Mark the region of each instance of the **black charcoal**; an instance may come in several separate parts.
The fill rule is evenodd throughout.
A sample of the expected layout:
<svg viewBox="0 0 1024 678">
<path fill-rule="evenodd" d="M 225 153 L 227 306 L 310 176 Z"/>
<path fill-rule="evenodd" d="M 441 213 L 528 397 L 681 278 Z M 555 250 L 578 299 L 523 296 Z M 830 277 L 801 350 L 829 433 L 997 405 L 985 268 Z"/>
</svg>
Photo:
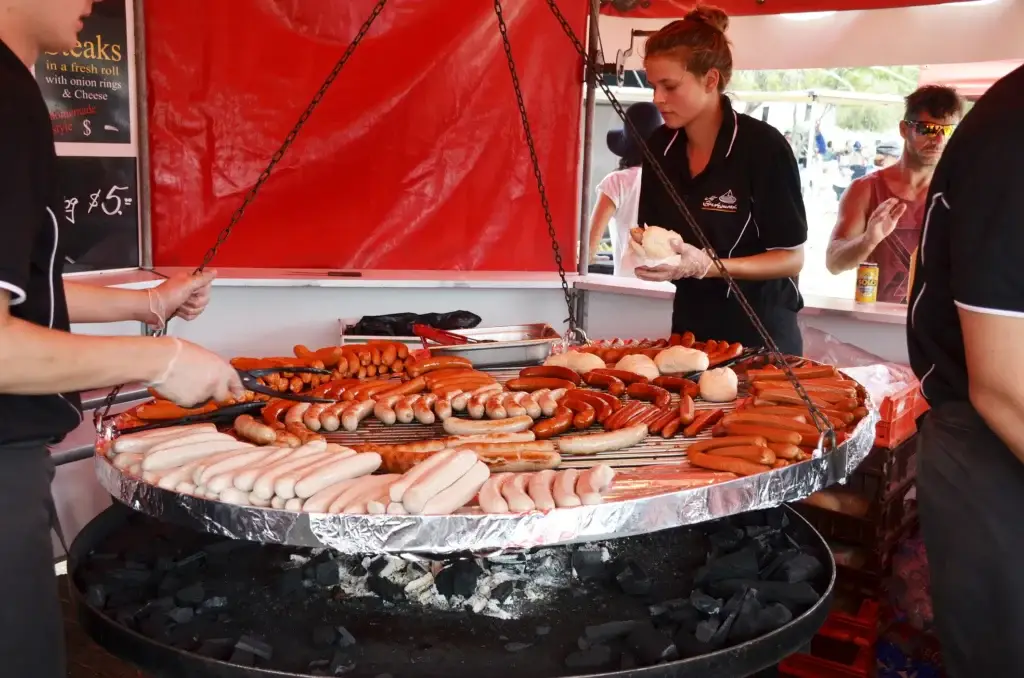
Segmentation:
<svg viewBox="0 0 1024 678">
<path fill-rule="evenodd" d="M 148 613 L 156 612 L 165 613 L 176 607 L 175 600 L 172 596 L 164 596 L 149 601 L 145 606 L 144 610 Z"/>
<path fill-rule="evenodd" d="M 349 574 L 354 577 L 361 577 L 367 575 L 367 569 L 360 563 L 358 563 L 349 569 Z"/>
<path fill-rule="evenodd" d="M 328 675 L 335 676 L 340 676 L 345 675 L 355 670 L 356 666 L 354 660 L 342 651 L 336 651 L 329 666 Z"/>
<path fill-rule="evenodd" d="M 735 552 L 709 561 L 707 565 L 698 571 L 696 581 L 697 585 L 704 586 L 721 580 L 738 579 L 756 579 L 759 571 L 756 549 L 751 546 L 747 546 Z"/>
<path fill-rule="evenodd" d="M 228 638 L 223 638 L 219 639 L 209 639 L 202 642 L 196 651 L 198 655 L 212 659 L 223 660 L 227 659 L 230 655 L 233 649 L 234 641 Z"/>
<path fill-rule="evenodd" d="M 369 574 L 376 575 L 380 573 L 388 564 L 388 558 L 385 556 L 381 556 L 371 561 L 367 569 Z"/>
<path fill-rule="evenodd" d="M 101 610 L 105 607 L 107 601 L 108 595 L 107 587 L 102 584 L 95 584 L 88 587 L 86 594 L 86 600 L 88 605 L 96 609 Z"/>
<path fill-rule="evenodd" d="M 157 588 L 158 595 L 163 596 L 173 595 L 178 590 L 182 587 L 183 583 L 180 579 L 172 575 L 167 575 L 162 578 Z"/>
<path fill-rule="evenodd" d="M 635 655 L 627 650 L 628 651 L 623 651 L 620 657 L 620 670 L 625 671 L 630 671 L 639 667 L 640 665 Z"/>
<path fill-rule="evenodd" d="M 338 626 L 336 629 L 338 636 L 338 644 L 339 648 L 344 649 L 356 645 L 357 642 L 354 636 L 343 626 Z"/>
<path fill-rule="evenodd" d="M 317 583 L 322 586 L 328 587 L 337 585 L 340 580 L 340 570 L 338 564 L 333 562 L 325 562 L 317 565 L 315 569 L 315 578 Z"/>
<path fill-rule="evenodd" d="M 781 508 L 773 508 L 765 511 L 766 524 L 780 530 L 788 527 L 790 523 L 789 515 L 785 509 Z"/>
<path fill-rule="evenodd" d="M 630 633 L 626 640 L 627 645 L 643 665 L 648 666 L 673 659 L 678 655 L 672 640 L 648 624 L 640 624 Z"/>
<path fill-rule="evenodd" d="M 758 615 L 757 622 L 758 635 L 767 634 L 789 623 L 793 618 L 793 614 L 787 607 L 780 603 L 775 603 L 762 608 Z"/>
<path fill-rule="evenodd" d="M 245 543 L 235 540 L 230 540 L 226 539 L 213 542 L 204 546 L 202 550 L 211 557 L 221 557 L 232 553 Z"/>
<path fill-rule="evenodd" d="M 499 603 L 504 603 L 512 594 L 515 588 L 515 583 L 512 581 L 506 581 L 499 584 L 492 589 L 490 596 L 491 599 Z"/>
<path fill-rule="evenodd" d="M 248 651 L 240 649 L 236 647 L 229 658 L 228 661 L 233 664 L 248 667 L 254 667 L 256 663 L 256 656 L 252 653 Z"/>
<path fill-rule="evenodd" d="M 449 566 L 441 570 L 435 577 L 434 583 L 438 593 L 446 598 L 450 598 L 454 596 L 454 592 L 455 572 L 454 568 Z"/>
<path fill-rule="evenodd" d="M 130 559 L 132 560 L 126 560 L 124 564 L 125 568 L 133 570 L 142 571 L 147 571 L 150 569 L 147 563 L 141 560 Z"/>
<path fill-rule="evenodd" d="M 607 664 L 611 661 L 612 653 L 609 647 L 602 645 L 595 645 L 583 650 L 574 652 L 567 657 L 565 661 L 565 667 L 575 669 L 594 669 L 599 668 Z"/>
<path fill-rule="evenodd" d="M 740 611 L 744 606 L 745 599 L 755 597 L 756 593 L 751 589 L 747 589 L 741 593 L 737 593 L 733 600 L 731 600 L 724 606 L 732 611 L 725 618 L 716 632 L 709 642 L 714 648 L 720 648 L 724 646 L 731 632 Z"/>
<path fill-rule="evenodd" d="M 588 642 L 589 645 L 597 645 L 615 639 L 624 637 L 631 633 L 641 622 L 633 620 L 628 620 L 624 621 L 614 621 L 596 625 L 587 626 L 584 630 L 584 637 Z"/>
<path fill-rule="evenodd" d="M 288 596 L 304 591 L 302 572 L 297 568 L 292 569 L 285 570 L 279 578 L 277 583 L 278 593 L 283 596 Z"/>
<path fill-rule="evenodd" d="M 577 578 L 582 581 L 601 579 L 607 578 L 609 569 L 608 565 L 604 560 L 604 553 L 602 549 L 578 549 L 572 555 L 571 562 L 574 573 Z"/>
<path fill-rule="evenodd" d="M 782 562 L 769 578 L 775 581 L 787 582 L 792 584 L 810 581 L 821 574 L 823 567 L 819 559 L 805 553 L 798 553 L 793 557 L 789 558 Z"/>
<path fill-rule="evenodd" d="M 198 606 L 205 600 L 206 594 L 205 589 L 202 584 L 197 583 L 181 589 L 175 594 L 175 599 L 181 606 Z"/>
<path fill-rule="evenodd" d="M 692 591 L 689 601 L 693 608 L 699 612 L 707 616 L 712 616 L 717 614 L 721 611 L 722 605 L 722 600 L 713 597 L 699 590 Z"/>
<path fill-rule="evenodd" d="M 679 625 L 681 629 L 692 632 L 696 629 L 697 625 L 706 617 L 700 611 L 688 603 L 688 604 L 669 610 L 667 617 L 672 622 Z"/>
<path fill-rule="evenodd" d="M 132 604 L 144 602 L 148 596 L 145 588 L 132 586 L 114 589 L 111 589 L 106 602 L 106 608 L 117 608 Z"/>
<path fill-rule="evenodd" d="M 127 586 L 143 586 L 149 583 L 153 577 L 149 570 L 140 570 L 123 568 L 112 570 L 106 574 L 108 578 L 120 584 Z"/>
<path fill-rule="evenodd" d="M 155 640 L 163 640 L 167 638 L 167 624 L 163 615 L 156 615 L 141 620 L 138 626 L 139 632 L 143 635 Z"/>
<path fill-rule="evenodd" d="M 230 623 L 233 619 L 227 614 L 218 614 L 216 621 L 217 623 L 222 625 Z"/>
<path fill-rule="evenodd" d="M 214 596 L 204 601 L 201 606 L 201 610 L 219 610 L 228 607 L 228 599 L 222 596 Z"/>
<path fill-rule="evenodd" d="M 180 574 L 186 577 L 199 572 L 206 563 L 207 553 L 203 551 L 198 551 L 183 559 L 179 560 L 175 563 L 175 570 Z"/>
<path fill-rule="evenodd" d="M 716 617 L 712 617 L 703 621 L 698 624 L 694 633 L 698 642 L 703 643 L 709 643 L 712 638 L 719 629 L 721 624 L 720 620 Z"/>
<path fill-rule="evenodd" d="M 174 567 L 175 563 L 172 558 L 165 556 L 161 556 L 157 558 L 154 568 L 157 572 L 163 573 L 169 571 Z"/>
<path fill-rule="evenodd" d="M 335 628 L 330 626 L 318 626 L 314 628 L 312 635 L 312 642 L 315 647 L 327 647 L 334 644 L 336 636 Z"/>
<path fill-rule="evenodd" d="M 538 626 L 535 630 L 536 635 L 540 636 L 544 636 L 548 635 L 551 631 L 551 626 Z"/>
<path fill-rule="evenodd" d="M 687 631 L 680 631 L 674 638 L 674 644 L 681 658 L 691 658 L 707 654 L 715 650 L 708 643 L 698 640 L 693 632 Z"/>
<path fill-rule="evenodd" d="M 647 596 L 650 592 L 652 587 L 652 583 L 650 578 L 638 564 L 633 561 L 627 561 L 624 568 L 616 575 L 616 581 L 624 593 L 633 596 Z"/>
<path fill-rule="evenodd" d="M 145 608 L 145 605 L 135 604 L 118 608 L 114 614 L 116 622 L 123 626 L 134 629 L 136 626 L 137 619 Z"/>
<path fill-rule="evenodd" d="M 267 661 L 271 659 L 273 655 L 273 647 L 261 639 L 250 636 L 241 636 L 235 645 L 236 650 L 240 650 L 248 652 Z"/>
<path fill-rule="evenodd" d="M 367 584 L 371 591 L 383 599 L 392 602 L 399 600 L 404 596 L 404 586 L 396 583 L 386 578 L 375 575 L 372 575 L 367 578 Z"/>
<path fill-rule="evenodd" d="M 190 607 L 177 607 L 166 613 L 168 618 L 175 623 L 180 624 L 185 624 L 192 620 L 194 616 L 194 610 Z"/>
<path fill-rule="evenodd" d="M 733 644 L 741 643 L 755 638 L 762 634 L 760 627 L 760 615 L 763 607 L 755 595 L 744 595 L 737 604 L 738 608 L 737 615 L 728 635 L 728 643 Z"/>
<path fill-rule="evenodd" d="M 724 555 L 733 552 L 741 546 L 745 537 L 744 530 L 730 526 L 726 526 L 708 536 L 708 540 L 712 548 L 713 552 L 716 556 Z"/>
<path fill-rule="evenodd" d="M 310 662 L 307 667 L 307 673 L 314 676 L 329 676 L 328 670 L 330 665 L 330 660 L 325 660 L 321 659 Z"/>
<path fill-rule="evenodd" d="M 454 569 L 454 575 L 453 590 L 454 594 L 464 598 L 468 598 L 472 596 L 476 590 L 479 578 L 483 573 L 482 569 L 476 561 L 467 559 L 458 561 L 451 567 Z"/>
<path fill-rule="evenodd" d="M 730 597 L 739 591 L 750 588 L 756 589 L 758 598 L 762 604 L 781 603 L 795 613 L 800 612 L 816 603 L 820 598 L 819 594 L 806 582 L 792 584 L 781 582 L 746 580 L 726 580 L 713 583 L 710 587 L 712 594 Z"/>
<path fill-rule="evenodd" d="M 532 643 L 516 642 L 509 642 L 504 646 L 507 651 L 512 653 L 519 652 L 528 648 L 532 647 Z"/>
</svg>

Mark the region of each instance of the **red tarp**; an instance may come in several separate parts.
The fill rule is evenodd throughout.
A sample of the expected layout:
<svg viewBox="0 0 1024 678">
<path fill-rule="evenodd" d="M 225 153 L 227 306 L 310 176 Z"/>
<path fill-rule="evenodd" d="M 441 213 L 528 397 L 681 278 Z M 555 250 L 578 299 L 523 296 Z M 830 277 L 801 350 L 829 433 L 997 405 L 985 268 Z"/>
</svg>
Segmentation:
<svg viewBox="0 0 1024 678">
<path fill-rule="evenodd" d="M 807 12 L 864 10 L 944 4 L 950 0 L 744 0 L 713 0 L 707 4 L 719 7 L 732 16 L 762 15 Z M 696 4 L 689 0 L 650 0 L 649 7 L 639 7 L 627 12 L 619 12 L 610 5 L 602 6 L 602 13 L 615 16 L 627 16 L 633 18 L 678 18 L 683 16 Z"/>
<path fill-rule="evenodd" d="M 995 61 L 953 64 L 943 64 L 922 66 L 919 75 L 919 86 L 930 85 L 942 85 L 955 87 L 964 97 L 976 99 L 985 93 L 992 84 L 1022 65 L 1022 60 Z"/>
<path fill-rule="evenodd" d="M 218 255 L 215 266 L 400 269 L 555 270 L 553 257 L 492 3 L 484 1 L 390 0 L 369 34 Z M 374 0 L 230 0 L 155 0 L 145 5 L 154 260 L 157 266 L 197 266 L 375 4 Z M 505 2 L 509 32 L 566 269 L 575 269 L 582 63 L 545 2 Z M 577 35 L 584 35 L 588 0 L 559 0 Z"/>
</svg>

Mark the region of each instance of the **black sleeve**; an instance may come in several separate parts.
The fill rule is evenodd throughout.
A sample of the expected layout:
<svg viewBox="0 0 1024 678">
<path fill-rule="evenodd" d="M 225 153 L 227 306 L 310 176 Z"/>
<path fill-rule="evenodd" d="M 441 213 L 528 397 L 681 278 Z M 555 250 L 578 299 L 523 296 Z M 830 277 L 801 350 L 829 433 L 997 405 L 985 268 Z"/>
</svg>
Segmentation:
<svg viewBox="0 0 1024 678">
<path fill-rule="evenodd" d="M 753 214 L 761 242 L 766 250 L 777 249 L 793 249 L 806 243 L 808 230 L 798 165 L 790 145 L 773 127 L 764 132 L 766 136 L 762 151 L 753 158 L 754 167 L 752 187 L 753 203 Z"/>
<path fill-rule="evenodd" d="M 637 221 L 638 226 L 655 225 L 671 229 L 671 224 L 679 220 L 679 217 L 667 220 L 665 205 L 671 201 L 666 190 L 649 161 L 645 158 L 641 167 L 641 188 L 639 198 Z M 653 155 L 657 158 L 663 157 L 668 141 L 666 137 L 667 128 L 662 127 L 654 132 L 646 142 Z"/>
<path fill-rule="evenodd" d="M 1024 314 L 1024 212 L 1021 195 L 1024 184 L 1024 166 L 1020 161 L 1024 144 L 1000 134 L 998 142 L 977 145 L 971 150 L 968 163 L 958 164 L 948 183 L 949 195 L 934 190 L 929 196 L 923 238 L 928 238 L 929 222 L 948 218 L 951 286 L 956 305 L 976 311 L 1010 315 Z"/>
<path fill-rule="evenodd" d="M 28 284 L 32 244 L 36 226 L 36 220 L 33 214 L 33 194 L 31 182 L 33 159 L 27 136 L 24 131 L 27 127 L 25 116 L 18 111 L 16 97 L 6 92 L 0 99 L 0 159 L 5 167 L 4 178 L 0 183 L 0 288 L 10 292 L 12 305 L 23 302 Z"/>
</svg>

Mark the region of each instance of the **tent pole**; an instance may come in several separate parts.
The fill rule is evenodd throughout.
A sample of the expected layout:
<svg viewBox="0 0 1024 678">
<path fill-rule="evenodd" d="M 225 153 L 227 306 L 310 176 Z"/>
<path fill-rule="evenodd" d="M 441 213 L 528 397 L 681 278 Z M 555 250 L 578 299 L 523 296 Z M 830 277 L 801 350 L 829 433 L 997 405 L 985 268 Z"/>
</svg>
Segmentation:
<svg viewBox="0 0 1024 678">
<path fill-rule="evenodd" d="M 597 74 L 585 66 L 585 95 L 584 106 L 580 181 L 581 187 L 579 209 L 578 250 L 579 254 L 578 271 L 581 275 L 587 275 L 591 256 L 589 242 L 590 192 L 592 157 L 592 141 L 596 100 Z M 599 11 L 599 0 L 589 0 L 588 45 L 588 53 L 592 62 L 598 63 L 599 37 L 598 27 Z"/>
<path fill-rule="evenodd" d="M 146 64 L 145 0 L 133 0 L 134 26 L 136 89 L 136 129 L 138 164 L 138 183 L 141 269 L 153 269 L 153 250 L 151 220 L 150 160 L 148 130 L 148 86 Z"/>
</svg>

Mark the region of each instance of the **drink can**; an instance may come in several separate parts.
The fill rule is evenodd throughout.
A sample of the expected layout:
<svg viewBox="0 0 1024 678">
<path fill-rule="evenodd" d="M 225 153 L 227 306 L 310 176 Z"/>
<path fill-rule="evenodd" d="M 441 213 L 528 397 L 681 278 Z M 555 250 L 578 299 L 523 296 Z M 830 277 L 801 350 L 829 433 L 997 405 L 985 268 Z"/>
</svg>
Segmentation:
<svg viewBox="0 0 1024 678">
<path fill-rule="evenodd" d="M 855 301 L 859 303 L 872 303 L 876 302 L 878 297 L 879 277 L 879 266 L 874 263 L 863 263 L 859 265 L 857 272 Z"/>
</svg>

